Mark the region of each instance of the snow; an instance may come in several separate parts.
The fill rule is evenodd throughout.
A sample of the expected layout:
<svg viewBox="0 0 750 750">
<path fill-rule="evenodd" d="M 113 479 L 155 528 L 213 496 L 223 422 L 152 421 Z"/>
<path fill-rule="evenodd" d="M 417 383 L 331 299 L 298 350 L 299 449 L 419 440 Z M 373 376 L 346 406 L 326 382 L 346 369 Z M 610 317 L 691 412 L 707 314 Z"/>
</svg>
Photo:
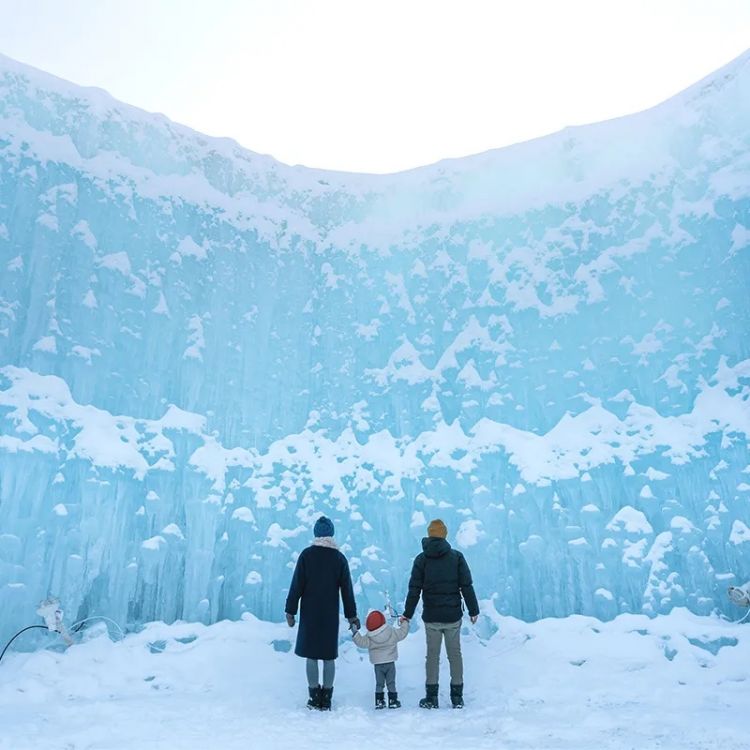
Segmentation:
<svg viewBox="0 0 750 750">
<path fill-rule="evenodd" d="M 142 549 L 152 551 L 158 551 L 167 543 L 163 536 L 157 535 L 143 541 L 141 545 Z"/>
<path fill-rule="evenodd" d="M 166 536 L 172 536 L 179 540 L 184 540 L 184 536 L 179 526 L 174 523 L 170 523 L 161 531 L 161 535 Z"/>
<path fill-rule="evenodd" d="M 56 338 L 53 336 L 45 336 L 37 341 L 34 345 L 34 350 L 44 352 L 51 354 L 57 354 L 57 349 Z"/>
<path fill-rule="evenodd" d="M 125 276 L 129 276 L 131 273 L 131 264 L 129 256 L 126 252 L 118 252 L 103 256 L 99 259 L 97 264 L 103 268 L 117 272 Z"/>
<path fill-rule="evenodd" d="M 746 249 L 750 244 L 750 228 L 737 223 L 732 230 L 731 239 L 732 243 L 730 247 L 730 255 L 732 255 Z"/>
<path fill-rule="evenodd" d="M 649 523 L 644 513 L 630 506 L 625 506 L 619 510 L 607 525 L 607 530 L 614 531 L 624 531 L 630 534 L 648 535 L 653 534 L 653 529 Z"/>
<path fill-rule="evenodd" d="M 234 510 L 232 514 L 232 519 L 240 521 L 246 523 L 255 523 L 255 518 L 250 508 L 245 507 L 241 507 Z"/>
<path fill-rule="evenodd" d="M 98 304 L 93 290 L 89 289 L 84 297 L 82 304 L 88 308 L 93 309 L 97 308 Z"/>
<path fill-rule="evenodd" d="M 304 706 L 307 696 L 303 661 L 287 650 L 295 634 L 284 625 L 257 621 L 249 615 L 239 622 L 224 621 L 208 627 L 198 623 L 153 624 L 115 644 L 97 628 L 66 652 L 9 653 L 1 664 L 0 699 L 3 709 L 2 750 L 86 748 L 170 750 L 243 749 L 258 743 L 281 750 L 333 742 L 342 750 L 357 749 L 403 737 L 416 747 L 435 745 L 517 750 L 622 750 L 657 747 L 667 750 L 744 750 L 747 746 L 746 708 L 750 699 L 750 684 L 745 666 L 750 660 L 748 628 L 678 610 L 655 621 L 639 615 L 622 615 L 609 623 L 581 616 L 528 623 L 489 612 L 477 628 L 466 627 L 463 639 L 466 708 L 460 714 L 449 709 L 447 665 L 442 658 L 441 709 L 427 715 L 416 706 L 424 684 L 424 636 L 414 631 L 399 646 L 397 683 L 403 709 L 376 713 L 373 707 L 373 674 L 367 656 L 345 638 L 339 659 L 331 714 L 310 713 Z M 493 637 L 478 637 L 483 627 L 500 628 Z"/>
<path fill-rule="evenodd" d="M 179 243 L 174 253 L 170 256 L 170 260 L 179 264 L 186 258 L 193 258 L 197 260 L 205 260 L 207 256 L 206 248 L 202 245 L 200 245 L 190 236 L 185 236 Z"/>
<path fill-rule="evenodd" d="M 164 294 L 160 290 L 159 295 L 159 299 L 156 305 L 152 308 L 152 312 L 162 315 L 169 315 L 169 309 Z"/>
<path fill-rule="evenodd" d="M 87 221 L 82 219 L 75 225 L 71 231 L 71 235 L 77 238 L 85 245 L 92 250 L 96 250 L 97 246 L 97 241 Z"/>
<path fill-rule="evenodd" d="M 456 540 L 459 546 L 465 549 L 476 545 L 484 534 L 481 521 L 473 519 L 462 522 L 456 534 Z"/>
<path fill-rule="evenodd" d="M 183 354 L 183 358 L 202 360 L 204 350 L 206 345 L 202 318 L 198 315 L 194 315 L 189 319 L 187 328 L 189 332 L 188 339 L 189 345 Z"/>
<path fill-rule="evenodd" d="M 23 270 L 24 266 L 23 258 L 21 256 L 17 256 L 13 258 L 7 263 L 6 268 L 9 272 L 19 271 Z"/>
<path fill-rule="evenodd" d="M 654 469 L 653 467 L 649 467 L 645 473 L 650 481 L 661 481 L 666 480 L 670 476 L 668 473 Z"/>
<path fill-rule="evenodd" d="M 750 529 L 746 524 L 739 520 L 735 520 L 732 525 L 732 526 L 729 538 L 729 542 L 734 545 L 741 545 L 750 542 Z"/>
</svg>

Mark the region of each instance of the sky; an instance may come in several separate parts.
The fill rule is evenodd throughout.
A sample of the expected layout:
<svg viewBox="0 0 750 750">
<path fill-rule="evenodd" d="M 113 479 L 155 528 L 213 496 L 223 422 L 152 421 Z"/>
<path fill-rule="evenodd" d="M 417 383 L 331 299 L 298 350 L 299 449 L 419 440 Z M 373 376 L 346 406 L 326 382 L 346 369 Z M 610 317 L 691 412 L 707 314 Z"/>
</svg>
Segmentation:
<svg viewBox="0 0 750 750">
<path fill-rule="evenodd" d="M 385 173 L 476 153 L 547 134 L 565 127 L 607 119 L 652 107 L 722 66 L 750 47 L 750 0 L 354 0 L 0 0 L 0 52 L 76 83 L 104 88 L 117 98 L 150 111 L 157 111 L 207 134 L 231 137 L 253 151 L 270 154 L 283 162 L 337 170 Z"/>
</svg>

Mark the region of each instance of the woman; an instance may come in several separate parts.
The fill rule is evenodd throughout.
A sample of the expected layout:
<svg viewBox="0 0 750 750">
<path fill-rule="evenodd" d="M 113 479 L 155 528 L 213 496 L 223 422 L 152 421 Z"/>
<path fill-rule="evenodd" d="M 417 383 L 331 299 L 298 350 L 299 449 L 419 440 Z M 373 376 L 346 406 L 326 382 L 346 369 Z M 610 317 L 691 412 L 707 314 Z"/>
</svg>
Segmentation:
<svg viewBox="0 0 750 750">
<path fill-rule="evenodd" d="M 335 672 L 335 660 L 338 654 L 339 612 L 339 591 L 343 603 L 345 616 L 351 625 L 360 628 L 348 563 L 334 541 L 334 524 L 329 518 L 322 516 L 315 523 L 313 544 L 302 551 L 298 559 L 285 606 L 286 618 L 290 627 L 294 627 L 299 604 L 301 599 L 300 622 L 295 651 L 297 655 L 307 659 L 307 674 L 309 689 L 309 700 L 307 704 L 309 709 L 330 710 Z M 318 661 L 323 661 L 323 678 L 321 686 Z"/>
</svg>

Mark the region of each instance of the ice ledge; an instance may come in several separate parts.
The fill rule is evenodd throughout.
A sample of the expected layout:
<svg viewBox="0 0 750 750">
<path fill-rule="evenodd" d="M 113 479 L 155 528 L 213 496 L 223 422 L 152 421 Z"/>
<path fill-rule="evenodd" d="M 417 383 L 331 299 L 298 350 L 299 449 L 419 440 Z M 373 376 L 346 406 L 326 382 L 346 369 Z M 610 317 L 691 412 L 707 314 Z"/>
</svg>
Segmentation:
<svg viewBox="0 0 750 750">
<path fill-rule="evenodd" d="M 132 471 L 137 479 L 143 479 L 147 472 L 175 470 L 176 450 L 169 431 L 179 430 L 195 436 L 201 443 L 189 457 L 189 465 L 209 479 L 215 492 L 224 492 L 229 468 L 244 467 L 253 474 L 248 483 L 260 497 L 271 493 L 266 480 L 276 476 L 281 465 L 310 480 L 312 490 L 331 492 L 331 497 L 346 503 L 349 495 L 341 480 L 349 476 L 358 487 L 377 486 L 390 497 L 401 497 L 403 481 L 420 476 L 425 469 L 442 468 L 468 475 L 484 456 L 503 450 L 524 481 L 544 487 L 557 480 L 580 478 L 597 467 L 618 463 L 626 467 L 639 457 L 658 454 L 678 466 L 702 455 L 708 436 L 718 432 L 730 439 L 750 435 L 750 359 L 730 366 L 723 356 L 710 383 L 704 382 L 690 412 L 677 416 L 662 416 L 652 408 L 631 402 L 623 420 L 597 403 L 577 415 L 567 414 L 543 436 L 482 417 L 467 434 L 457 422 L 442 422 L 412 438 L 395 438 L 388 430 L 375 433 L 361 444 L 349 427 L 333 439 L 325 430 L 307 429 L 273 442 L 267 451 L 224 446 L 216 436 L 207 434 L 205 417 L 170 406 L 159 421 L 112 414 L 95 406 L 76 404 L 64 379 L 12 366 L 0 370 L 9 385 L 0 387 L 0 408 L 7 409 L 0 451 L 57 451 L 62 461 L 82 457 L 94 467 Z M 45 436 L 33 416 L 55 423 L 56 429 Z M 58 443 L 58 435 L 75 434 L 69 448 Z M 373 473 L 385 477 L 376 484 Z"/>
</svg>

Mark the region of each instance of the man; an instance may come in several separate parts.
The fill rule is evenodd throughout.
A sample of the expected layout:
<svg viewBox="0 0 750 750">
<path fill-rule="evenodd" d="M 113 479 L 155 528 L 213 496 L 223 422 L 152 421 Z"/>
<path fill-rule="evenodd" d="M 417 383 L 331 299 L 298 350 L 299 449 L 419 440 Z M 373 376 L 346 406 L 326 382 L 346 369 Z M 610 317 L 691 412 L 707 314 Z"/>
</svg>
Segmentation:
<svg viewBox="0 0 750 750">
<path fill-rule="evenodd" d="M 478 601 L 474 591 L 470 569 L 462 553 L 453 549 L 447 541 L 447 526 L 438 518 L 429 524 L 427 537 L 422 540 L 423 552 L 415 558 L 410 578 L 408 594 L 402 619 L 408 621 L 412 619 L 421 594 L 423 602 L 423 616 L 427 643 L 426 664 L 426 697 L 419 702 L 420 707 L 430 709 L 439 708 L 438 693 L 440 650 L 444 638 L 449 663 L 451 680 L 450 693 L 453 708 L 463 708 L 463 664 L 460 640 L 461 621 L 463 614 L 462 596 L 472 623 L 476 623 L 479 613 Z"/>
<path fill-rule="evenodd" d="M 345 617 L 357 630 L 360 626 L 347 559 L 339 550 L 334 540 L 334 523 L 323 515 L 315 522 L 313 544 L 302 551 L 297 561 L 285 607 L 287 624 L 294 628 L 296 615 L 301 601 L 300 620 L 295 650 L 297 655 L 306 659 L 306 667 L 309 690 L 308 708 L 326 711 L 331 710 L 335 668 L 335 660 L 338 656 L 339 610 L 339 595 L 343 601 Z M 323 662 L 323 676 L 321 685 L 319 661 Z"/>
</svg>

